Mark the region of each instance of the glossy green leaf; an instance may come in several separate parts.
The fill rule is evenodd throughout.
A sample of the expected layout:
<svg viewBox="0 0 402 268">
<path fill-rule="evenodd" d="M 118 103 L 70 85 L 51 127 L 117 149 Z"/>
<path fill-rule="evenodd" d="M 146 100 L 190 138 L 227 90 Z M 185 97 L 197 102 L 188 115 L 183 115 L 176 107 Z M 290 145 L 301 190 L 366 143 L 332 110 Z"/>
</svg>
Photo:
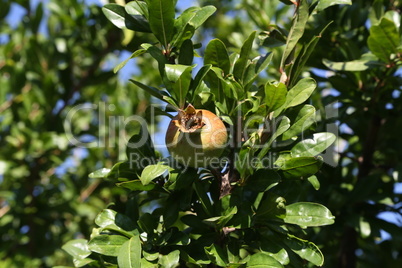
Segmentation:
<svg viewBox="0 0 402 268">
<path fill-rule="evenodd" d="M 123 6 L 116 4 L 113 3 L 103 6 L 102 10 L 106 17 L 117 27 L 121 29 L 127 28 L 135 31 L 144 32 L 150 32 L 150 28 L 146 19 L 142 15 L 138 15 L 132 16 L 128 14 Z"/>
<path fill-rule="evenodd" d="M 367 43 L 372 53 L 380 59 L 386 62 L 389 62 L 392 54 L 396 54 L 398 51 L 398 47 L 400 44 L 400 38 L 398 30 L 395 25 L 393 21 L 389 20 L 390 19 L 382 18 L 379 25 L 373 25 L 370 29 L 370 35 L 367 41 Z"/>
<path fill-rule="evenodd" d="M 307 179 L 314 188 L 315 190 L 319 190 L 320 188 L 320 183 L 316 176 L 314 175 L 311 176 L 307 178 Z"/>
<path fill-rule="evenodd" d="M 91 239 L 88 244 L 88 248 L 92 251 L 103 255 L 117 257 L 120 249 L 125 242 L 129 240 L 127 237 L 118 235 L 98 235 Z"/>
<path fill-rule="evenodd" d="M 378 58 L 374 55 L 370 53 L 367 53 L 362 55 L 361 59 L 345 62 L 335 62 L 325 59 L 323 59 L 323 64 L 327 66 L 329 68 L 334 70 L 343 71 L 362 71 L 382 65 L 382 63 L 378 61 Z"/>
<path fill-rule="evenodd" d="M 212 66 L 212 65 L 208 64 L 210 65 L 204 65 L 204 66 L 200 68 L 191 84 L 191 88 L 194 90 L 191 103 L 193 103 L 197 95 L 198 95 L 202 92 L 203 86 L 202 88 L 203 82 L 203 80 L 207 74 L 210 70 Z"/>
<path fill-rule="evenodd" d="M 324 257 L 321 251 L 320 250 L 314 243 L 301 239 L 290 234 L 288 234 L 287 239 L 284 240 L 284 242 L 291 250 L 302 258 L 310 262 L 315 265 L 320 266 L 324 265 Z"/>
<path fill-rule="evenodd" d="M 269 255 L 265 253 L 260 252 L 252 255 L 247 263 L 247 267 L 260 268 L 283 268 L 284 266 L 274 258 Z"/>
<path fill-rule="evenodd" d="M 310 97 L 312 93 L 315 89 L 317 85 L 314 79 L 310 78 L 304 78 L 299 81 L 294 87 L 289 90 L 287 95 L 286 98 L 285 104 L 283 105 L 284 109 L 290 108 L 300 104 L 304 102 Z"/>
<path fill-rule="evenodd" d="M 281 60 L 281 69 L 284 69 L 286 63 L 293 50 L 294 50 L 298 42 L 303 35 L 307 21 L 309 17 L 309 6 L 308 1 L 300 1 L 300 4 L 295 14 L 292 22 L 292 26 L 288 35 L 286 44 Z"/>
<path fill-rule="evenodd" d="M 171 167 L 161 164 L 155 164 L 153 165 L 149 165 L 144 168 L 141 174 L 140 179 L 143 184 L 143 185 L 147 185 L 153 180 L 167 172 L 170 168 Z"/>
<path fill-rule="evenodd" d="M 136 16 L 141 15 L 145 17 L 145 19 L 148 19 L 149 17 L 148 7 L 146 2 L 140 1 L 131 1 L 127 3 L 126 2 L 125 8 L 126 12 L 131 15 Z M 148 23 L 148 27 L 149 27 L 149 23 L 147 22 Z"/>
<path fill-rule="evenodd" d="M 174 28 L 175 10 L 175 6 L 174 1 L 170 0 L 147 0 L 148 7 L 149 11 L 149 22 L 152 32 L 165 48 L 169 48 L 169 44 L 173 35 Z"/>
<path fill-rule="evenodd" d="M 234 66 L 233 73 L 234 77 L 240 81 L 244 81 L 244 76 L 246 72 L 246 68 L 251 56 L 252 48 L 256 34 L 256 32 L 255 31 L 250 34 L 250 36 L 244 41 L 243 46 L 242 45 L 239 59 L 236 62 Z"/>
<path fill-rule="evenodd" d="M 321 11 L 331 6 L 336 5 L 352 5 L 352 1 L 350 0 L 320 0 L 318 3 L 317 7 L 316 7 L 318 11 Z"/>
<path fill-rule="evenodd" d="M 304 132 L 308 130 L 311 125 L 315 122 L 315 115 L 316 111 L 314 107 L 314 106 L 309 105 L 305 105 L 300 110 L 297 115 L 294 121 L 290 127 L 283 135 L 283 139 L 286 140 L 291 138 Z"/>
<path fill-rule="evenodd" d="M 291 177 L 289 178 L 296 177 L 306 177 L 310 176 L 314 174 L 318 171 L 322 164 L 322 160 L 318 158 L 312 157 L 298 157 L 294 158 L 286 159 L 280 168 L 283 172 L 286 177 Z"/>
<path fill-rule="evenodd" d="M 196 29 L 198 29 L 209 17 L 215 13 L 216 9 L 217 8 L 211 5 L 207 5 L 207 6 L 202 7 L 198 10 L 196 12 L 195 16 L 191 18 L 190 22 L 189 23 Z"/>
<path fill-rule="evenodd" d="M 102 168 L 93 172 L 88 175 L 89 178 L 103 178 L 107 177 L 107 176 L 111 170 L 111 169 L 106 168 Z"/>
<path fill-rule="evenodd" d="M 274 111 L 285 103 L 286 99 L 287 91 L 287 87 L 283 83 L 273 84 L 269 82 L 268 81 L 265 85 L 265 102 L 268 109 L 268 111 Z"/>
<path fill-rule="evenodd" d="M 141 267 L 141 252 L 142 250 L 140 238 L 139 233 L 138 235 L 131 237 L 130 240 L 126 241 L 122 246 L 119 251 L 117 258 L 118 264 L 120 268 L 136 268 Z"/>
<path fill-rule="evenodd" d="M 334 217 L 331 213 L 328 208 L 320 204 L 307 202 L 297 202 L 299 203 L 294 203 L 286 206 L 286 216 L 283 220 L 287 223 L 294 224 L 298 225 L 302 227 L 311 227 L 329 225 L 334 223 Z"/>
<path fill-rule="evenodd" d="M 330 146 L 335 142 L 336 138 L 336 136 L 332 133 L 324 132 L 322 133 L 317 133 L 313 135 L 313 139 L 306 139 L 298 143 L 291 149 L 291 153 L 293 157 L 304 157 L 315 156 L 327 149 Z"/>
<path fill-rule="evenodd" d="M 91 252 L 88 247 L 88 241 L 85 239 L 75 239 L 69 241 L 61 247 L 69 254 L 75 259 L 84 259 L 89 256 Z"/>
<path fill-rule="evenodd" d="M 186 99 L 189 89 L 192 77 L 191 74 L 192 68 L 191 66 L 183 65 L 175 64 L 177 65 L 166 64 L 165 67 L 167 79 L 172 83 L 172 94 L 176 99 L 181 109 L 185 108 Z"/>
<path fill-rule="evenodd" d="M 225 73 L 223 74 L 228 74 L 230 70 L 230 62 L 228 54 L 226 47 L 222 41 L 218 39 L 212 39 L 208 44 L 205 50 L 204 61 L 204 65 L 206 65 L 211 64 L 212 66 L 220 68 Z"/>
<path fill-rule="evenodd" d="M 161 267 L 171 268 L 176 267 L 179 263 L 180 256 L 180 252 L 179 250 L 175 250 L 169 253 L 170 254 L 160 256 L 159 263 Z"/>
</svg>

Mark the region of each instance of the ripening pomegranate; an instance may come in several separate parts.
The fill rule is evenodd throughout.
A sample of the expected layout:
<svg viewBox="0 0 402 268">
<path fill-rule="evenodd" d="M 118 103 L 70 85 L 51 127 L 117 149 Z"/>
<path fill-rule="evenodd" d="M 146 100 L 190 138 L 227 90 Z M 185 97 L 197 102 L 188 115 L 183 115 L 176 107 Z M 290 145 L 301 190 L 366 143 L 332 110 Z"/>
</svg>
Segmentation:
<svg viewBox="0 0 402 268">
<path fill-rule="evenodd" d="M 186 109 L 182 110 L 171 120 L 166 133 L 166 145 L 171 155 L 180 163 L 186 166 L 197 167 L 207 167 L 213 160 L 215 164 L 224 150 L 227 142 L 228 137 L 227 130 L 223 122 L 213 113 L 207 110 L 199 109 L 201 110 L 196 109 L 190 104 Z"/>
</svg>

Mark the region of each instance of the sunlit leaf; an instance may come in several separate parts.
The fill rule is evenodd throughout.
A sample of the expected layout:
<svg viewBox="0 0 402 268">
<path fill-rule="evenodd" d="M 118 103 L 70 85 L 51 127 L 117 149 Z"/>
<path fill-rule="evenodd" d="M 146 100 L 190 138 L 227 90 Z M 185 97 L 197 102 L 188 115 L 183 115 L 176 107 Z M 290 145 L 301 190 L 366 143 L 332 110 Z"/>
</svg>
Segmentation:
<svg viewBox="0 0 402 268">
<path fill-rule="evenodd" d="M 311 227 L 318 226 L 329 225 L 334 223 L 334 217 L 331 213 L 328 208 L 320 204 L 307 202 L 297 202 L 299 203 L 294 203 L 286 206 L 286 216 L 283 220 L 287 223 L 294 224 L 304 227 Z"/>
<path fill-rule="evenodd" d="M 117 257 L 120 249 L 125 242 L 129 240 L 127 237 L 119 235 L 98 235 L 91 239 L 88 244 L 88 248 L 92 251 L 101 254 L 108 256 L 112 256 Z"/>
</svg>

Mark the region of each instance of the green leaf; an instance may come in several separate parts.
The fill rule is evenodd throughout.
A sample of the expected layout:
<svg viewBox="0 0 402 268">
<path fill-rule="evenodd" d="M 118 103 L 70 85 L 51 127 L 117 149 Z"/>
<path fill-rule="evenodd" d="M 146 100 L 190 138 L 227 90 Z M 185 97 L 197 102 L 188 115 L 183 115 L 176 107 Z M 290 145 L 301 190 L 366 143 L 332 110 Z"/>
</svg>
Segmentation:
<svg viewBox="0 0 402 268">
<path fill-rule="evenodd" d="M 172 37 L 174 29 L 175 7 L 174 1 L 170 0 L 147 0 L 148 7 L 149 11 L 149 21 L 150 27 L 153 33 L 165 48 L 168 48 Z"/>
<path fill-rule="evenodd" d="M 304 78 L 299 81 L 294 87 L 290 89 L 286 97 L 286 100 L 284 105 L 283 106 L 284 109 L 290 108 L 300 104 L 304 102 L 310 97 L 312 93 L 315 89 L 317 85 L 314 79 L 310 78 Z"/>
<path fill-rule="evenodd" d="M 169 96 L 168 96 L 166 92 L 161 91 L 156 88 L 148 86 L 137 81 L 131 79 L 128 81 L 130 81 L 148 93 L 153 96 L 173 106 L 178 108 L 178 106 L 174 100 Z"/>
<path fill-rule="evenodd" d="M 282 70 L 283 70 L 288 59 L 292 52 L 295 48 L 299 40 L 302 36 L 304 32 L 305 28 L 309 15 L 309 6 L 308 1 L 304 0 L 299 2 L 300 4 L 295 14 L 292 22 L 292 26 L 288 35 L 286 45 L 282 57 L 280 66 Z"/>
<path fill-rule="evenodd" d="M 274 258 L 267 254 L 262 252 L 260 252 L 252 255 L 247 263 L 247 267 L 260 268 L 283 268 L 284 266 Z"/>
<path fill-rule="evenodd" d="M 321 11 L 331 6 L 336 5 L 352 5 L 352 1 L 350 0 L 320 0 L 316 8 L 317 8 L 317 11 Z"/>
<path fill-rule="evenodd" d="M 247 189 L 249 189 L 253 191 L 262 192 L 267 191 L 278 184 L 279 183 L 281 179 L 278 173 L 275 171 L 271 169 L 258 169 L 251 177 L 247 179 L 247 183 L 246 185 Z"/>
<path fill-rule="evenodd" d="M 320 188 L 320 183 L 316 176 L 314 175 L 311 176 L 307 178 L 309 179 L 307 179 L 314 188 L 315 190 L 319 190 Z"/>
<path fill-rule="evenodd" d="M 106 179 L 117 180 L 132 180 L 138 178 L 137 171 L 134 167 L 130 162 L 119 162 L 115 164 L 107 175 Z"/>
<path fill-rule="evenodd" d="M 287 239 L 284 239 L 284 243 L 294 252 L 302 258 L 310 262 L 315 265 L 320 266 L 324 265 L 324 257 L 322 253 L 318 247 L 313 243 L 305 240 L 303 240 L 292 235 L 288 234 Z"/>
<path fill-rule="evenodd" d="M 400 39 L 399 35 L 398 30 L 394 22 L 388 19 L 382 18 L 379 25 L 373 25 L 370 29 L 370 35 L 368 38 L 367 43 L 372 53 L 380 59 L 386 62 L 389 62 L 392 54 L 398 53 L 398 47 L 400 44 Z"/>
<path fill-rule="evenodd" d="M 251 55 L 253 43 L 257 32 L 253 31 L 243 44 L 241 50 L 239 59 L 235 62 L 233 73 L 234 77 L 238 79 L 239 81 L 243 81 L 244 80 L 244 76 L 249 59 Z"/>
<path fill-rule="evenodd" d="M 110 209 L 105 209 L 100 213 L 99 213 L 95 219 L 95 223 L 100 227 L 104 229 L 111 230 L 118 232 L 128 237 L 132 237 L 135 232 L 136 225 L 134 223 L 129 217 L 123 214 L 117 212 Z"/>
<path fill-rule="evenodd" d="M 304 69 L 304 67 L 311 55 L 313 53 L 318 42 L 321 38 L 325 31 L 332 22 L 332 21 L 325 25 L 321 30 L 318 35 L 314 35 L 310 41 L 309 42 L 309 43 L 303 45 L 303 47 L 301 51 L 298 55 L 296 59 L 294 64 L 291 67 L 291 72 L 289 80 L 289 87 L 293 87 L 295 82 L 298 81 L 300 75 Z"/>
<path fill-rule="evenodd" d="M 128 181 L 115 184 L 119 187 L 123 187 L 128 189 L 132 191 L 150 191 L 156 188 L 157 185 L 154 183 L 150 182 L 149 184 L 145 185 L 140 181 L 142 180 L 131 180 L 133 181 Z"/>
<path fill-rule="evenodd" d="M 195 91 L 193 91 L 193 95 L 191 101 L 191 103 L 193 103 L 197 95 L 198 95 L 202 92 L 203 86 L 202 88 L 203 80 L 207 74 L 210 70 L 212 66 L 213 65 L 204 65 L 204 66 L 200 68 L 191 84 L 191 88 Z"/>
<path fill-rule="evenodd" d="M 327 149 L 330 145 L 334 143 L 336 139 L 336 137 L 334 134 L 326 132 L 322 132 L 324 133 L 317 133 L 313 135 L 313 139 L 306 139 L 296 144 L 291 150 L 292 157 L 308 157 L 315 156 Z"/>
<path fill-rule="evenodd" d="M 276 124 L 274 127 L 275 127 L 274 132 L 268 142 L 264 143 L 262 148 L 258 155 L 258 158 L 261 160 L 266 154 L 270 148 L 273 142 L 281 135 L 287 130 L 289 129 L 290 125 L 290 121 L 288 117 L 284 116 L 283 117 L 278 119 L 281 119 L 274 122 L 277 123 L 275 122 L 279 121 L 279 126 L 276 128 Z"/>
<path fill-rule="evenodd" d="M 130 240 L 125 242 L 120 249 L 117 258 L 118 264 L 120 268 L 136 268 L 141 267 L 141 243 L 139 233 L 138 235 L 131 237 Z"/>
<path fill-rule="evenodd" d="M 142 172 L 140 178 L 140 179 L 143 184 L 143 185 L 147 185 L 153 180 L 162 175 L 166 172 L 169 171 L 170 167 L 159 163 L 158 164 L 150 165 L 146 166 Z"/>
<path fill-rule="evenodd" d="M 166 64 L 165 67 L 167 79 L 172 83 L 172 94 L 175 98 L 179 104 L 179 108 L 184 109 L 185 107 L 187 93 L 188 93 L 191 81 L 191 72 L 192 68 L 191 66 L 174 64 L 176 65 Z"/>
<path fill-rule="evenodd" d="M 178 59 L 178 63 L 182 65 L 190 65 L 193 63 L 194 53 L 194 47 L 192 42 L 190 39 L 186 39 L 182 44 L 180 48 L 180 53 Z"/>
<path fill-rule="evenodd" d="M 102 168 L 93 172 L 88 175 L 89 178 L 103 178 L 107 177 L 107 176 L 109 173 L 111 169 L 106 168 Z"/>
<path fill-rule="evenodd" d="M 179 250 L 175 250 L 166 255 L 164 255 L 160 256 L 159 263 L 161 267 L 171 268 L 175 267 L 179 264 L 180 256 L 180 252 Z"/>
<path fill-rule="evenodd" d="M 316 173 L 320 168 L 322 164 L 322 160 L 319 159 L 314 157 L 295 157 L 297 158 L 293 158 L 287 159 L 283 162 L 281 167 L 280 168 L 284 173 L 285 176 L 290 178 L 295 177 L 307 177 L 312 175 Z"/>
<path fill-rule="evenodd" d="M 294 203 L 286 206 L 286 216 L 284 219 L 285 223 L 294 224 L 298 225 L 302 227 L 311 227 L 329 225 L 334 223 L 334 217 L 331 213 L 329 209 L 324 206 L 320 204 L 307 202 L 297 202 L 299 203 Z"/>
<path fill-rule="evenodd" d="M 103 255 L 117 257 L 119 253 L 119 251 L 121 247 L 125 242 L 129 240 L 127 237 L 118 235 L 98 235 L 91 239 L 88 244 L 88 248 L 92 251 Z"/>
<path fill-rule="evenodd" d="M 128 14 L 135 16 L 141 15 L 145 17 L 146 20 L 148 20 L 149 16 L 148 7 L 146 2 L 140 1 L 130 1 L 125 5 L 125 9 Z M 147 21 L 148 26 L 149 28 L 149 24 Z"/>
<path fill-rule="evenodd" d="M 209 17 L 215 13 L 216 9 L 217 8 L 211 5 L 207 5 L 209 6 L 205 6 L 198 10 L 196 12 L 195 16 L 191 18 L 190 22 L 189 23 L 196 29 L 200 27 Z"/>
<path fill-rule="evenodd" d="M 142 32 L 152 32 L 145 17 L 139 14 L 134 16 L 129 15 L 124 7 L 120 5 L 112 3 L 113 4 L 107 4 L 102 7 L 102 10 L 106 17 L 117 27 L 121 29 L 127 28 L 131 30 Z"/>
<path fill-rule="evenodd" d="M 222 41 L 218 39 L 212 39 L 208 44 L 205 50 L 204 62 L 204 66 L 205 65 L 211 64 L 213 67 L 217 67 L 221 69 L 224 73 L 225 74 L 229 74 L 230 70 L 230 62 L 228 54 L 226 47 Z"/>
<path fill-rule="evenodd" d="M 286 99 L 287 91 L 287 87 L 283 83 L 273 84 L 269 82 L 268 81 L 265 85 L 265 102 L 268 109 L 268 111 L 274 111 L 280 107 L 285 103 Z"/>
<path fill-rule="evenodd" d="M 308 105 L 304 105 L 300 110 L 297 115 L 293 123 L 290 127 L 283 135 L 283 140 L 286 140 L 291 138 L 307 130 L 315 121 L 315 114 L 316 110 L 315 110 L 314 106 Z"/>
<path fill-rule="evenodd" d="M 113 73 L 116 73 L 126 65 L 129 60 L 139 56 L 145 53 L 147 51 L 144 49 L 141 49 L 137 50 L 128 58 L 116 66 L 113 71 L 115 72 Z"/>
<path fill-rule="evenodd" d="M 75 239 L 69 241 L 62 246 L 63 251 L 64 250 L 69 254 L 75 259 L 80 259 L 78 260 L 84 259 L 89 256 L 91 252 L 88 247 L 88 241 L 85 239 Z"/>
<path fill-rule="evenodd" d="M 155 162 L 156 157 L 154 148 L 152 140 L 146 127 L 141 126 L 137 132 L 137 133 L 132 136 L 127 143 L 126 154 L 130 164 L 138 170 L 142 170 L 144 167 L 139 162 L 151 164 Z"/>
<path fill-rule="evenodd" d="M 211 246 L 207 247 L 204 248 L 205 251 L 208 257 L 211 261 L 219 266 L 223 267 L 227 267 L 228 259 L 227 252 L 225 252 L 220 246 L 213 244 Z"/>
<path fill-rule="evenodd" d="M 361 59 L 345 62 L 334 62 L 327 59 L 323 59 L 323 64 L 329 68 L 334 70 L 341 71 L 363 71 L 368 69 L 371 68 L 380 66 L 382 63 L 378 61 L 378 59 L 375 55 L 370 53 L 367 53 L 362 55 Z"/>
<path fill-rule="evenodd" d="M 265 223 L 267 219 L 271 220 L 272 219 L 281 219 L 285 217 L 286 213 L 286 201 L 284 198 L 273 193 L 269 193 L 264 195 L 264 198 L 260 203 L 255 214 L 257 224 L 261 221 Z"/>
<path fill-rule="evenodd" d="M 272 53 L 268 53 L 264 56 L 259 56 L 253 59 L 249 65 L 247 67 L 245 75 L 243 80 L 244 88 L 247 90 L 251 87 L 252 83 L 256 80 L 259 74 L 266 69 L 271 62 L 274 54 Z"/>
</svg>

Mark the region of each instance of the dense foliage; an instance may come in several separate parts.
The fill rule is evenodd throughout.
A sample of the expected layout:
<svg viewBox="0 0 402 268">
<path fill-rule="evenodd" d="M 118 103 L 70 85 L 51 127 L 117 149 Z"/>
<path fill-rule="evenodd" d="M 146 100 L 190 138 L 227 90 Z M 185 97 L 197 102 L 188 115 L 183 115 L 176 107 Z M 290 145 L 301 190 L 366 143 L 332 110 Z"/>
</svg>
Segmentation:
<svg viewBox="0 0 402 268">
<path fill-rule="evenodd" d="M 401 260 L 401 227 L 389 220 L 401 221 L 401 194 L 397 187 L 401 181 L 400 105 L 402 40 L 400 2 L 383 0 L 369 1 L 291 1 L 285 0 L 199 1 L 199 7 L 181 10 L 182 1 L 153 0 L 105 5 L 88 7 L 73 0 L 61 2 L 51 1 L 33 8 L 29 1 L 17 1 L 25 10 L 24 20 L 15 28 L 1 23 L 0 90 L 0 171 L 1 189 L 0 193 L 1 267 L 44 267 L 72 264 L 60 247 L 73 256 L 75 267 L 175 267 L 179 265 L 187 267 L 310 267 L 323 265 L 325 255 L 325 267 L 397 267 Z M 146 118 L 152 113 L 172 117 L 172 112 L 186 107 L 187 103 L 215 112 L 227 125 L 231 139 L 222 158 L 226 160 L 224 167 L 196 169 L 179 165 L 172 158 L 161 156 L 157 140 L 151 142 L 154 124 L 126 124 L 123 136 L 118 121 L 136 114 Z M 138 71 L 129 84 L 121 83 L 111 69 L 110 63 L 123 48 L 122 43 L 134 54 L 114 70 L 124 72 L 135 57 Z M 78 111 L 69 124 L 64 122 L 79 104 L 98 106 Z M 87 143 L 79 149 L 68 134 L 70 125 L 75 137 Z M 133 166 L 133 155 L 150 160 L 145 165 Z M 152 95 L 151 112 L 145 113 L 146 99 Z M 39 31 L 41 21 L 48 21 L 46 33 Z M 6 8 L 0 11 L 2 19 L 9 13 Z M 102 123 L 101 112 L 109 121 Z"/>
</svg>

